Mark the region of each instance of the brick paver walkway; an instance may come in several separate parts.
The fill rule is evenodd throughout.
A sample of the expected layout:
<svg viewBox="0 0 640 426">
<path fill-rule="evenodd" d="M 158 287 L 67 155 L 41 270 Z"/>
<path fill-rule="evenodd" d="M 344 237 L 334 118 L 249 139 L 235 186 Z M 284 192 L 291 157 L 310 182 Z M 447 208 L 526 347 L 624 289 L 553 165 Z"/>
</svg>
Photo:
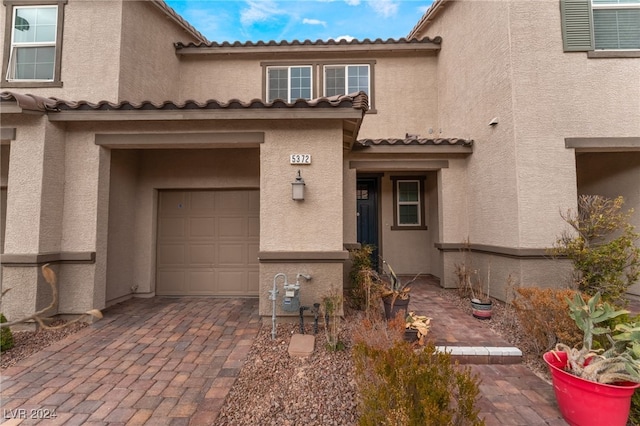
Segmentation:
<svg viewBox="0 0 640 426">
<path fill-rule="evenodd" d="M 167 298 L 150 299 L 132 299 L 105 310 L 105 318 L 9 368 L 2 372 L 0 393 L 4 425 L 22 424 L 65 425 L 205 425 L 213 423 L 243 363 L 261 324 L 255 299 Z M 503 365 L 477 364 L 469 366 L 482 380 L 479 404 L 487 425 L 566 425 L 559 414 L 551 385 L 536 376 L 522 364 Z M 424 280 L 413 285 L 410 309 L 434 318 L 431 335 L 438 345 L 459 346 L 510 346 L 482 321 L 474 318 L 443 297 L 440 289 L 433 281 Z M 31 415 L 43 417 L 55 411 L 56 419 L 20 419 Z"/>
<path fill-rule="evenodd" d="M 3 424 L 86 425 L 124 424 L 133 425 L 204 425 L 213 423 L 245 359 L 261 324 L 256 299 L 158 298 L 150 299 L 132 299 L 104 311 L 105 318 L 74 335 L 59 342 L 5 370 L 2 374 L 1 389 Z M 45 417 L 52 412 L 57 416 L 53 419 L 35 420 L 28 417 Z"/>
<path fill-rule="evenodd" d="M 522 364 L 503 365 L 499 364 L 478 364 L 468 363 L 471 370 L 479 375 L 482 381 L 480 388 L 481 396 L 479 401 L 480 417 L 485 419 L 487 426 L 498 425 L 567 425 L 558 410 L 552 386 L 537 376 Z M 498 347 L 511 346 L 506 340 L 489 328 L 486 323 L 461 310 L 458 306 L 442 295 L 442 290 L 434 279 L 422 278 L 412 285 L 409 309 L 433 318 L 429 337 L 433 339 L 436 345 Z"/>
</svg>

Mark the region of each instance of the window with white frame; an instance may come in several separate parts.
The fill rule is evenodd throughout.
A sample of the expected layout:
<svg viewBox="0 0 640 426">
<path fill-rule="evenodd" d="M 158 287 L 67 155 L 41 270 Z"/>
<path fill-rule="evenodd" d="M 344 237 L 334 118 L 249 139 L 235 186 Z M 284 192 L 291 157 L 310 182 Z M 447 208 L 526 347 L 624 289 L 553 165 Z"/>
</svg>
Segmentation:
<svg viewBox="0 0 640 426">
<path fill-rule="evenodd" d="M 640 50 L 640 0 L 560 0 L 560 7 L 562 22 L 563 46 L 565 51 L 635 51 Z M 634 52 L 620 53 L 632 57 Z"/>
<path fill-rule="evenodd" d="M 362 64 L 360 65 L 328 65 L 324 66 L 324 96 L 330 96 L 355 93 L 362 91 L 370 95 L 370 65 Z"/>
<path fill-rule="evenodd" d="M 394 221 L 393 230 L 406 229 L 427 229 L 425 221 L 425 206 L 423 192 L 425 177 L 392 177 L 394 206 Z"/>
<path fill-rule="evenodd" d="M 275 66 L 271 67 L 267 67 L 267 101 L 270 102 L 276 99 L 281 99 L 291 103 L 297 99 L 304 99 L 308 100 L 312 98 L 312 70 L 311 66 Z"/>
<path fill-rule="evenodd" d="M 57 61 L 60 50 L 58 44 L 60 32 L 60 12 L 58 3 L 49 5 L 27 6 L 16 5 L 11 8 L 10 42 L 5 77 L 6 82 L 52 82 L 59 78 L 58 73 Z"/>
<path fill-rule="evenodd" d="M 593 8 L 593 25 L 595 49 L 640 49 L 640 0 L 592 0 Z"/>
</svg>

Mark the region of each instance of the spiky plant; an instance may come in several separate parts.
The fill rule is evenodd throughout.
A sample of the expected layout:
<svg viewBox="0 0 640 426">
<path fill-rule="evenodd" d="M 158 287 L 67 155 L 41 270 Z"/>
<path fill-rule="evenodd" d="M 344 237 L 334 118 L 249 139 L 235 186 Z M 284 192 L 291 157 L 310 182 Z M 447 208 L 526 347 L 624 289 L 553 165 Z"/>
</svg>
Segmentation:
<svg viewBox="0 0 640 426">
<path fill-rule="evenodd" d="M 616 310 L 608 303 L 599 303 L 601 293 L 597 293 L 586 302 L 578 293 L 573 300 L 567 299 L 570 309 L 570 316 L 583 333 L 583 343 L 580 349 L 570 347 L 565 344 L 560 343 L 556 345 L 556 351 L 566 352 L 568 360 L 568 370 L 573 374 L 586 380 L 608 384 L 627 381 L 640 383 L 640 324 L 620 324 L 614 329 L 618 333 L 611 337 L 612 330 L 607 327 L 599 327 L 598 324 L 627 313 L 627 310 Z M 608 349 L 593 349 L 593 336 L 606 335 L 612 346 Z"/>
</svg>

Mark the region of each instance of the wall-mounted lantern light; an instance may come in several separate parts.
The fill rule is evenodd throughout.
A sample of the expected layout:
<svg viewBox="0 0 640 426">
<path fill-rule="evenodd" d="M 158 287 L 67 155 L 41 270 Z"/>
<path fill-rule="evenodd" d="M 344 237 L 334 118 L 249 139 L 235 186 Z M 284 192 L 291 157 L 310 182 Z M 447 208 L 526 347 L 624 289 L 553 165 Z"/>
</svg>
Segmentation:
<svg viewBox="0 0 640 426">
<path fill-rule="evenodd" d="M 292 199 L 298 201 L 304 200 L 304 195 L 305 183 L 303 179 L 300 174 L 300 170 L 298 170 L 297 176 L 292 184 Z"/>
</svg>

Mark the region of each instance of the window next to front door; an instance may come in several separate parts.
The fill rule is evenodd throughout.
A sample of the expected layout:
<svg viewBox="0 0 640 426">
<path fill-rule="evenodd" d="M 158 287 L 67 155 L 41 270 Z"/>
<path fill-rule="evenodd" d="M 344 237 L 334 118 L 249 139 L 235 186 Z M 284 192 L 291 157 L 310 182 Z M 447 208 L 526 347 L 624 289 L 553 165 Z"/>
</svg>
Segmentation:
<svg viewBox="0 0 640 426">
<path fill-rule="evenodd" d="M 426 230 L 425 213 L 424 186 L 425 176 L 419 176 L 415 177 L 407 176 L 391 177 L 393 187 L 394 221 L 391 230 Z"/>
</svg>

